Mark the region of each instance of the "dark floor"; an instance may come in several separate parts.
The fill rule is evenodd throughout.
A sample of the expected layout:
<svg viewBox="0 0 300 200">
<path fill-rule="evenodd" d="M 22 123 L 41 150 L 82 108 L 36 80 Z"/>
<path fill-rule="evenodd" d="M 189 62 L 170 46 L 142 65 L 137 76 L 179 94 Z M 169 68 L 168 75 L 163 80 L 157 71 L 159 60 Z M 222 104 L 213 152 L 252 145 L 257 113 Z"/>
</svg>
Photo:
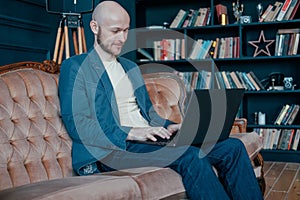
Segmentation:
<svg viewBox="0 0 300 200">
<path fill-rule="evenodd" d="M 265 200 L 300 200 L 300 163 L 293 163 L 273 162 L 265 162 L 264 171 L 265 175 L 266 185 Z"/>
</svg>

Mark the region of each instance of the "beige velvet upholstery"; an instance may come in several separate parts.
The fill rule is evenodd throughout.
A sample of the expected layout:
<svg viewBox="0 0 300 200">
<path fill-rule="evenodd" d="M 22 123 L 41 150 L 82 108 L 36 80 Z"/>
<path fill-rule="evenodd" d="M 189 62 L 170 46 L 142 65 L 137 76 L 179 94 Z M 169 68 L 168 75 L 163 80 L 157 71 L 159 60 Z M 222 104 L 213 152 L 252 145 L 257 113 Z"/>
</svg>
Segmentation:
<svg viewBox="0 0 300 200">
<path fill-rule="evenodd" d="M 82 177 L 74 176 L 71 164 L 71 152 L 72 142 L 67 133 L 61 120 L 57 87 L 59 67 L 53 63 L 22 62 L 0 67 L 0 195 L 0 199 L 129 199 L 158 199 L 167 198 L 176 199 L 184 197 L 184 188 L 179 175 L 171 169 L 153 168 L 143 168 L 131 169 L 125 172 L 114 172 Z M 160 114 L 178 122 L 182 120 L 182 110 L 184 106 L 185 92 L 184 88 L 179 80 L 168 75 L 159 74 L 163 79 L 157 79 L 151 75 L 145 76 L 148 89 L 151 95 L 151 99 Z M 248 149 L 249 156 L 257 154 L 260 149 L 259 145 Z M 249 137 L 257 143 L 257 138 L 249 136 L 245 140 L 250 141 Z M 244 136 L 239 137 L 243 140 Z"/>
<path fill-rule="evenodd" d="M 156 73 L 152 74 L 143 74 L 146 86 L 155 109 L 161 116 L 177 123 L 181 123 L 184 109 L 184 104 L 186 96 L 185 86 L 181 80 L 177 75 L 170 73 Z"/>
<path fill-rule="evenodd" d="M 58 75 L 51 75 L 43 71 L 30 69 L 22 69 L 6 73 L 1 75 L 0 82 L 0 143 L 1 147 L 0 164 L 0 189 L 2 189 L 52 179 L 72 176 L 71 159 L 70 155 L 71 145 L 71 141 L 60 119 L 60 110 L 57 92 Z"/>
</svg>

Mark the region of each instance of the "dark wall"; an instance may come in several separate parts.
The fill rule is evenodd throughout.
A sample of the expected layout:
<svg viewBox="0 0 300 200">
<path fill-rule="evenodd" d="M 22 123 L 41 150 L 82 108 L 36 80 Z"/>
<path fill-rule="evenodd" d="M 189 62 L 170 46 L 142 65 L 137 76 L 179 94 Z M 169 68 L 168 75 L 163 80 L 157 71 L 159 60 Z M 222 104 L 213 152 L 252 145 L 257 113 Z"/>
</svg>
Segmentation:
<svg viewBox="0 0 300 200">
<path fill-rule="evenodd" d="M 46 12 L 45 0 L 0 0 L 0 66 L 3 65 L 21 61 L 42 61 L 46 59 L 52 59 L 53 52 L 57 30 L 59 22 L 60 16 L 59 14 L 50 14 Z M 87 48 L 91 48 L 93 44 L 93 35 L 89 28 L 89 24 L 91 17 L 91 13 L 83 14 L 83 22 L 85 29 L 85 33 L 87 45 Z M 131 17 L 131 28 L 135 27 L 135 0 L 117 0 L 129 13 Z M 102 0 L 94 0 L 94 4 L 96 5 Z M 132 36 L 128 41 L 133 41 Z"/>
<path fill-rule="evenodd" d="M 50 58 L 50 50 L 52 47 L 52 40 L 55 36 L 56 16 L 47 14 L 45 7 L 45 0 L 0 0 L 0 65 L 2 65 L 20 61 L 41 61 Z"/>
</svg>

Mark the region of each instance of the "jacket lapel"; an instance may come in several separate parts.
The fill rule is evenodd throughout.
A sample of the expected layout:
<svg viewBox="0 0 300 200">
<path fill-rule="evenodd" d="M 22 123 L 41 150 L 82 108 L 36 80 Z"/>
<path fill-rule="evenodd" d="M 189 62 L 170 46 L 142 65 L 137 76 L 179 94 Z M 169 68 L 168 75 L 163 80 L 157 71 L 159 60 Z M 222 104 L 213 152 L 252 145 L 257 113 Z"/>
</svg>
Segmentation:
<svg viewBox="0 0 300 200">
<path fill-rule="evenodd" d="M 95 49 L 92 49 L 90 56 L 91 56 L 92 65 L 97 75 L 99 83 L 98 81 L 97 85 L 98 84 L 97 88 L 101 83 L 103 87 L 108 100 L 111 106 L 111 108 L 116 119 L 117 117 L 119 123 L 119 113 L 117 105 L 117 103 L 115 95 L 112 84 L 106 71 L 103 63 L 99 57 Z"/>
</svg>

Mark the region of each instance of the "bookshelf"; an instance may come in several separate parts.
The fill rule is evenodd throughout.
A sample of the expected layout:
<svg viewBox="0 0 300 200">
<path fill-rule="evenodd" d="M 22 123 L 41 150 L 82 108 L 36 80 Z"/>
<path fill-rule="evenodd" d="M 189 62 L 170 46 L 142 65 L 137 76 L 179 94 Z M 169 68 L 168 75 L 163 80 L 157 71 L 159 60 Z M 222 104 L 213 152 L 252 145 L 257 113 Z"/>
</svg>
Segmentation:
<svg viewBox="0 0 300 200">
<path fill-rule="evenodd" d="M 136 45 L 145 49 L 154 57 L 153 45 L 155 41 L 162 41 L 163 39 L 184 40 L 183 48 L 184 54 L 177 59 L 155 59 L 151 61 L 143 60 L 143 56 L 137 52 L 134 58 L 141 67 L 143 72 L 143 66 L 151 66 L 151 68 L 147 67 L 147 72 L 156 71 L 156 68 L 160 70 L 165 66 L 168 72 L 170 69 L 182 72 L 188 72 L 199 71 L 199 69 L 209 71 L 213 74 L 218 71 L 228 71 L 253 72 L 259 80 L 268 80 L 264 83 L 269 83 L 270 74 L 275 72 L 283 74 L 286 77 L 293 77 L 294 90 L 263 90 L 256 91 L 250 90 L 246 90 L 241 107 L 240 117 L 244 117 L 248 119 L 248 132 L 258 128 L 266 129 L 270 128 L 279 129 L 300 129 L 300 117 L 297 115 L 292 125 L 274 125 L 274 121 L 283 105 L 286 104 L 300 104 L 300 78 L 296 76 L 300 73 L 300 67 L 298 66 L 300 61 L 300 49 L 293 54 L 278 55 L 276 48 L 276 38 L 279 30 L 292 29 L 300 29 L 300 11 L 296 11 L 292 20 L 270 21 L 259 22 L 256 6 L 261 3 L 263 7 L 262 15 L 269 5 L 274 5 L 276 1 L 272 0 L 265 1 L 249 0 L 240 1 L 244 6 L 243 16 L 251 16 L 252 23 L 235 23 L 236 19 L 233 14 L 232 1 L 218 0 L 204 1 L 192 0 L 188 2 L 177 0 L 167 0 L 163 1 L 153 0 L 137 0 L 135 12 L 136 20 L 135 28 L 142 28 L 135 31 Z M 228 38 L 233 38 L 237 37 L 239 44 L 237 56 L 220 58 L 207 57 L 203 59 L 188 59 L 194 47 L 194 42 L 199 39 L 208 40 L 216 40 L 216 38 Z M 171 24 L 178 13 L 180 9 L 187 11 L 201 8 L 209 8 L 210 12 L 210 21 L 204 26 L 197 26 L 169 28 L 163 28 L 165 22 Z M 265 160 L 281 161 L 300 162 L 300 147 L 298 146 L 297 150 L 290 150 L 270 149 L 262 150 L 262 154 Z M 274 40 L 268 47 L 269 55 L 265 53 L 255 54 L 255 48 L 249 42 L 254 41 L 258 41 L 262 30 L 264 35 L 264 40 Z M 227 7 L 226 25 L 222 25 L 217 14 L 216 7 L 219 3 Z M 266 114 L 266 125 L 261 125 L 255 123 L 254 112 L 262 112 Z M 214 78 L 211 86 L 216 89 L 216 82 Z M 284 4 L 285 0 L 279 1 Z M 265 85 L 267 89 L 270 85 Z M 259 48 L 263 49 L 266 45 Z"/>
</svg>

